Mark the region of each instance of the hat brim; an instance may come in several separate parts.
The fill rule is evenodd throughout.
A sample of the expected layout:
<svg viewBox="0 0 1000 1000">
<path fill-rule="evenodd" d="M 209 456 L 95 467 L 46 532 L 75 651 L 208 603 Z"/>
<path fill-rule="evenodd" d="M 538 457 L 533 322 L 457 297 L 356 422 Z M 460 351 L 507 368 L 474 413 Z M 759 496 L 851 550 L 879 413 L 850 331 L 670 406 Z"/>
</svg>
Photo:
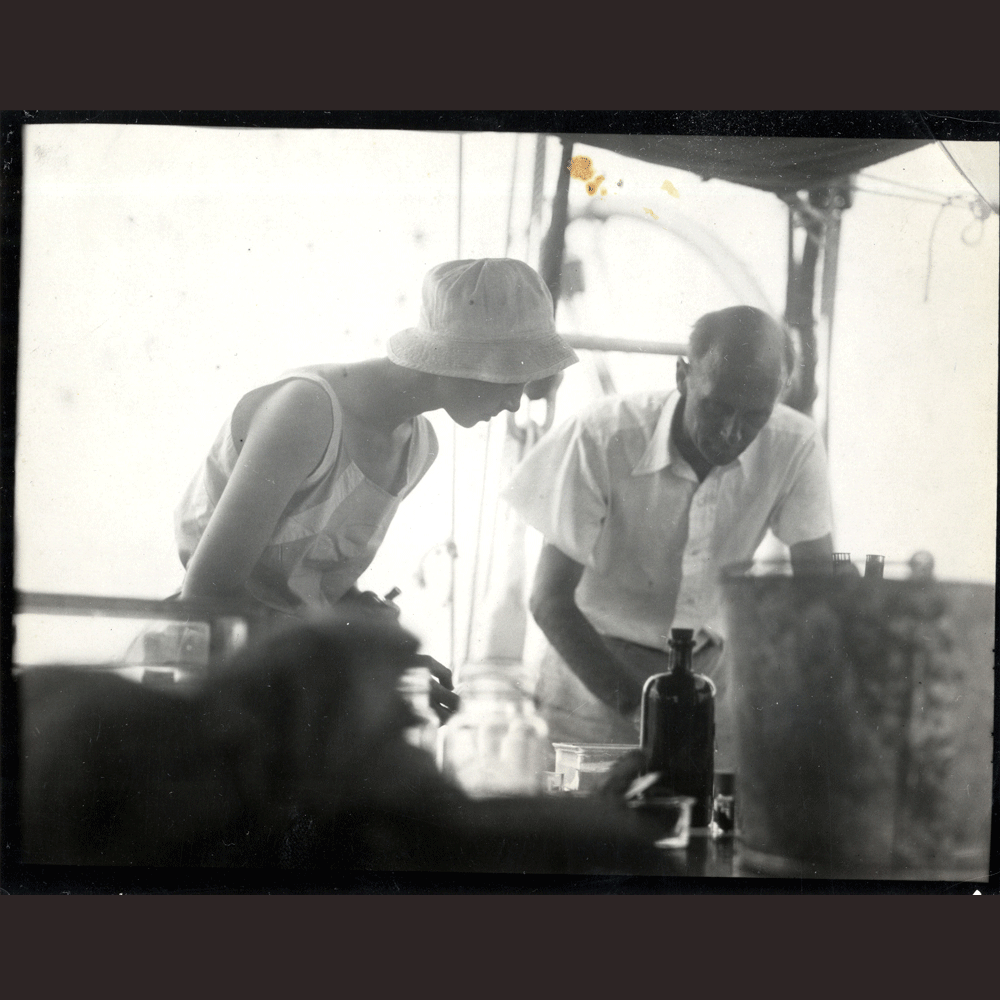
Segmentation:
<svg viewBox="0 0 1000 1000">
<path fill-rule="evenodd" d="M 561 336 L 554 333 L 516 340 L 488 341 L 451 341 L 445 344 L 415 328 L 409 328 L 390 336 L 386 353 L 390 361 L 403 367 L 435 375 L 506 384 L 526 383 L 553 375 L 578 361 L 577 355 Z"/>
</svg>

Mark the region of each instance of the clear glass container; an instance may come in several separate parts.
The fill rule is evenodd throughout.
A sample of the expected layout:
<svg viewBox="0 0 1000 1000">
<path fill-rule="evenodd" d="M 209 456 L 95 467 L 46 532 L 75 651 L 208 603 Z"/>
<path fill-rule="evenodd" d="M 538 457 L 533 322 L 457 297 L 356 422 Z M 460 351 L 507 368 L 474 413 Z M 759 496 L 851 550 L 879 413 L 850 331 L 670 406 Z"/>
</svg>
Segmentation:
<svg viewBox="0 0 1000 1000">
<path fill-rule="evenodd" d="M 437 754 L 438 732 L 440 725 L 438 716 L 432 707 L 430 698 L 432 675 L 427 667 L 416 667 L 407 670 L 401 675 L 397 688 L 409 706 L 414 716 L 414 724 L 406 729 L 404 735 L 408 742 L 434 756 Z"/>
<path fill-rule="evenodd" d="M 611 744 L 577 744 L 555 743 L 555 770 L 559 778 L 558 787 L 560 791 L 590 794 L 599 790 L 608 778 L 613 767 L 622 757 L 639 749 L 639 745 Z"/>
<path fill-rule="evenodd" d="M 440 769 L 472 797 L 539 794 L 545 791 L 545 772 L 551 752 L 546 723 L 536 713 L 532 699 L 524 694 L 515 677 L 499 669 L 473 672 L 462 679 L 458 687 L 461 700 L 459 709 L 439 731 L 438 758 Z"/>
</svg>

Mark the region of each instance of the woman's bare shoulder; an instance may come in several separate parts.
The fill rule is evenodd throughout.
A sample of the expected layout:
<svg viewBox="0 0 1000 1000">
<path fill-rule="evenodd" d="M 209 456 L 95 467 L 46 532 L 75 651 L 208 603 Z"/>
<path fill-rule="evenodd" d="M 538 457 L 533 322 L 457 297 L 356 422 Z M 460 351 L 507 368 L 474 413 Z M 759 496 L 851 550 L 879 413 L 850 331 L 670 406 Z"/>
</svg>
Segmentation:
<svg viewBox="0 0 1000 1000">
<path fill-rule="evenodd" d="M 304 411 L 313 416 L 319 411 L 331 412 L 331 403 L 328 392 L 316 382 L 310 379 L 293 377 L 275 387 L 261 403 L 257 411 L 267 409 L 273 413 L 292 414 Z"/>
<path fill-rule="evenodd" d="M 324 453 L 334 429 L 334 414 L 330 399 L 322 387 L 307 379 L 292 379 L 278 386 L 259 405 L 250 420 L 247 435 L 248 441 L 254 439 L 269 450 L 289 450 L 286 460 L 297 454 L 300 459 L 310 457 L 317 463 Z"/>
</svg>

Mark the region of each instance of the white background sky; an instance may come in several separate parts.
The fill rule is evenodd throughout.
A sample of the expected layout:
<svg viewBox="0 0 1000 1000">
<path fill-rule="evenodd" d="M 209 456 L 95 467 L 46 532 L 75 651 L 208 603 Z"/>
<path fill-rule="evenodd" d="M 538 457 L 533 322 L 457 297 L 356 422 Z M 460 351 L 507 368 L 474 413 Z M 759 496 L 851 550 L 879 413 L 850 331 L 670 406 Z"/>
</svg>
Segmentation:
<svg viewBox="0 0 1000 1000">
<path fill-rule="evenodd" d="M 456 257 L 515 255 L 537 266 L 539 226 L 528 227 L 535 137 L 484 133 L 462 139 L 461 226 L 459 222 L 459 138 L 449 133 L 194 128 L 78 124 L 26 128 L 16 473 L 16 586 L 24 589 L 162 598 L 179 587 L 182 573 L 173 543 L 172 509 L 239 395 L 294 365 L 378 356 L 390 334 L 417 321 L 422 274 L 435 263 Z M 992 581 L 995 568 L 998 219 L 977 222 L 967 209 L 860 193 L 844 216 L 832 362 L 829 446 L 838 548 L 905 560 L 919 547 L 933 551 L 942 577 Z M 772 195 L 594 151 L 595 166 L 610 182 L 603 204 L 572 184 L 571 214 L 632 208 L 637 218 L 576 219 L 567 231 L 567 252 L 583 261 L 585 290 L 560 306 L 561 329 L 682 342 L 698 314 L 743 300 L 784 310 L 787 209 Z M 429 652 L 448 659 L 447 556 L 439 546 L 451 535 L 453 468 L 459 581 L 471 579 L 477 519 L 492 519 L 502 422 L 456 433 L 444 414 L 433 415 L 443 448 L 438 463 L 402 509 L 362 586 L 403 588 L 404 621 L 426 640 Z M 952 195 L 973 193 L 939 147 L 929 146 L 872 168 L 865 173 Z M 616 388 L 626 390 L 673 383 L 673 360 L 609 359 Z M 558 414 L 564 416 L 599 392 L 593 359 L 585 356 L 560 389 Z M 551 139 L 544 194 L 554 191 L 559 143 Z"/>
</svg>

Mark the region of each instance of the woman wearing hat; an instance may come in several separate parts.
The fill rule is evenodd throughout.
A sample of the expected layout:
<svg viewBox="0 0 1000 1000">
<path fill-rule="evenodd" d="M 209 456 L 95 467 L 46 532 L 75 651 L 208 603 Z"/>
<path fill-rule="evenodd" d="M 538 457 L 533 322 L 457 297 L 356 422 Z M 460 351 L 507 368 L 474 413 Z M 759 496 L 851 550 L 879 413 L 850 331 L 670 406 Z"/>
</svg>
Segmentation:
<svg viewBox="0 0 1000 1000">
<path fill-rule="evenodd" d="M 468 428 L 505 410 L 516 411 L 525 383 L 558 373 L 577 359 L 570 347 L 555 333 L 552 298 L 545 284 L 531 267 L 513 259 L 482 259 L 440 263 L 425 276 L 420 324 L 391 336 L 386 357 L 346 365 L 326 364 L 291 370 L 274 382 L 250 391 L 239 400 L 177 508 L 175 524 L 180 556 L 186 568 L 181 597 L 250 598 L 279 615 L 297 616 L 330 608 L 347 596 L 357 596 L 355 582 L 372 560 L 399 505 L 421 479 L 437 455 L 437 440 L 425 413 L 442 408 L 460 425 Z"/>
</svg>

